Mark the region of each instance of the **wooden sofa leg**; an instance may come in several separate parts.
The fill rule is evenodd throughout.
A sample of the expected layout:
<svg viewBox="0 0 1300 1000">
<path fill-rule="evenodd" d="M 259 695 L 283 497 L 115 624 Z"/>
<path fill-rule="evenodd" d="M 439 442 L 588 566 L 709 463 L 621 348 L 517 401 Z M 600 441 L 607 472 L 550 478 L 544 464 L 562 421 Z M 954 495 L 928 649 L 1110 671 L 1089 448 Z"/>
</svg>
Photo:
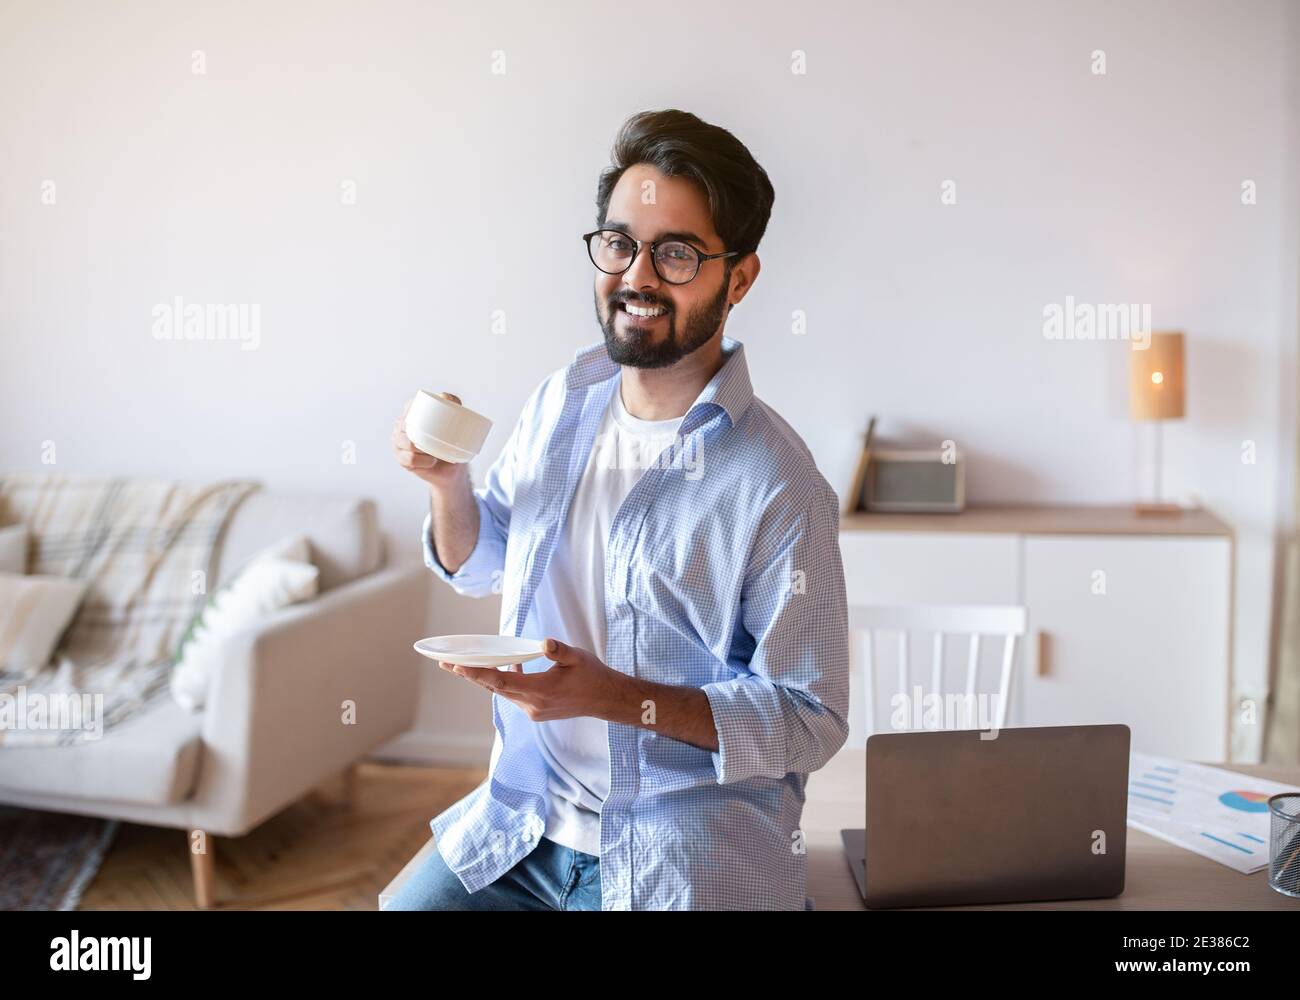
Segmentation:
<svg viewBox="0 0 1300 1000">
<path fill-rule="evenodd" d="M 188 838 L 196 904 L 200 909 L 211 909 L 214 903 L 215 875 L 214 839 L 203 830 L 189 830 Z"/>
<path fill-rule="evenodd" d="M 355 808 L 357 800 L 358 776 L 359 765 L 354 762 L 343 772 L 342 791 L 342 805 L 349 810 Z"/>
</svg>

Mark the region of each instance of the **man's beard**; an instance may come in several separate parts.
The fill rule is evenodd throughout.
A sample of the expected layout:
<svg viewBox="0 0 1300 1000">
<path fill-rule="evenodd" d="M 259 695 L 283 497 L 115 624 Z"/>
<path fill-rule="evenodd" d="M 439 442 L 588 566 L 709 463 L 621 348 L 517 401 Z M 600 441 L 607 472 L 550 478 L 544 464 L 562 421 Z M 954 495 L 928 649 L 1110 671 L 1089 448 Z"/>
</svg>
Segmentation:
<svg viewBox="0 0 1300 1000">
<path fill-rule="evenodd" d="M 728 310 L 727 297 L 730 282 L 727 274 L 716 297 L 693 308 L 685 318 L 680 338 L 678 334 L 676 313 L 671 311 L 667 318 L 668 330 L 666 337 L 661 342 L 651 343 L 647 334 L 635 332 L 626 340 L 614 330 L 618 315 L 622 312 L 614 300 L 610 304 L 608 322 L 600 322 L 599 298 L 596 298 L 596 314 L 602 328 L 608 355 L 614 363 L 635 368 L 650 369 L 670 366 L 703 346 L 718 330 Z M 654 301 L 653 304 L 672 308 L 667 302 Z"/>
</svg>

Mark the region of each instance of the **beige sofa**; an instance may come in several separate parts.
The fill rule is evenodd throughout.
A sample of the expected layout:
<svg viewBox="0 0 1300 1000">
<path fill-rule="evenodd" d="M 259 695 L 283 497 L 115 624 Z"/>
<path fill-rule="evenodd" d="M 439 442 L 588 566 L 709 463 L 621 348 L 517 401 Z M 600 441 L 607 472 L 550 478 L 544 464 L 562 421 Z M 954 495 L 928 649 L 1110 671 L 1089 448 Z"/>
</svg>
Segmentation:
<svg viewBox="0 0 1300 1000">
<path fill-rule="evenodd" d="M 231 643 L 228 660 L 213 682 L 204 711 L 192 714 L 168 697 L 105 733 L 102 739 L 67 747 L 0 747 L 0 802 L 41 809 L 116 818 L 131 822 L 204 831 L 206 852 L 192 855 L 197 902 L 211 906 L 214 863 L 213 837 L 242 835 L 411 726 L 416 708 L 420 658 L 410 646 L 427 632 L 431 574 L 420 563 L 386 568 L 383 542 L 373 502 L 284 496 L 257 492 L 242 502 L 231 519 L 217 565 L 219 586 L 255 552 L 293 533 L 306 533 L 320 572 L 321 593 L 314 599 L 279 611 Z M 356 704 L 355 724 L 343 724 L 345 700 Z"/>
</svg>

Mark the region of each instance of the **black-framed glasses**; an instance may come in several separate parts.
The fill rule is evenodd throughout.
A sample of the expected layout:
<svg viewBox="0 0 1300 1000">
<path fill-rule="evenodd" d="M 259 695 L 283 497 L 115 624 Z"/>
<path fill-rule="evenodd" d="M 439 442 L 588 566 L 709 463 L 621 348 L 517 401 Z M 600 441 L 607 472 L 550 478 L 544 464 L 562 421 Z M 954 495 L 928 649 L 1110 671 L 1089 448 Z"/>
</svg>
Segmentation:
<svg viewBox="0 0 1300 1000">
<path fill-rule="evenodd" d="M 739 251 L 729 251 L 713 254 L 703 253 L 690 244 L 676 239 L 650 242 L 651 260 L 656 274 L 664 281 L 673 284 L 684 284 L 694 279 L 703 263 L 711 260 L 739 255 Z M 630 268 L 645 243 L 617 230 L 599 229 L 582 236 L 592 262 L 602 272 L 613 275 L 623 273 Z"/>
</svg>

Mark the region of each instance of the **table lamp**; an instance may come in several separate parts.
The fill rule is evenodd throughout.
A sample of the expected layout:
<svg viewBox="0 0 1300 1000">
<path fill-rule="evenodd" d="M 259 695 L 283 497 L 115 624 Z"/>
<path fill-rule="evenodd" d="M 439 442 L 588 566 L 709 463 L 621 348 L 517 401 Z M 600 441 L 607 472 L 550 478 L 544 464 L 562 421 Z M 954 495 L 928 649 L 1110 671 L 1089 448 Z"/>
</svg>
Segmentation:
<svg viewBox="0 0 1300 1000">
<path fill-rule="evenodd" d="M 1138 514 L 1175 514 L 1183 510 L 1179 505 L 1165 502 L 1162 495 L 1163 425 L 1166 420 L 1183 418 L 1185 410 L 1185 382 L 1184 337 L 1183 332 L 1152 332 L 1147 350 L 1131 350 L 1130 382 L 1131 398 L 1131 416 L 1134 421 L 1154 421 L 1154 486 L 1152 500 L 1135 504 Z"/>
</svg>

